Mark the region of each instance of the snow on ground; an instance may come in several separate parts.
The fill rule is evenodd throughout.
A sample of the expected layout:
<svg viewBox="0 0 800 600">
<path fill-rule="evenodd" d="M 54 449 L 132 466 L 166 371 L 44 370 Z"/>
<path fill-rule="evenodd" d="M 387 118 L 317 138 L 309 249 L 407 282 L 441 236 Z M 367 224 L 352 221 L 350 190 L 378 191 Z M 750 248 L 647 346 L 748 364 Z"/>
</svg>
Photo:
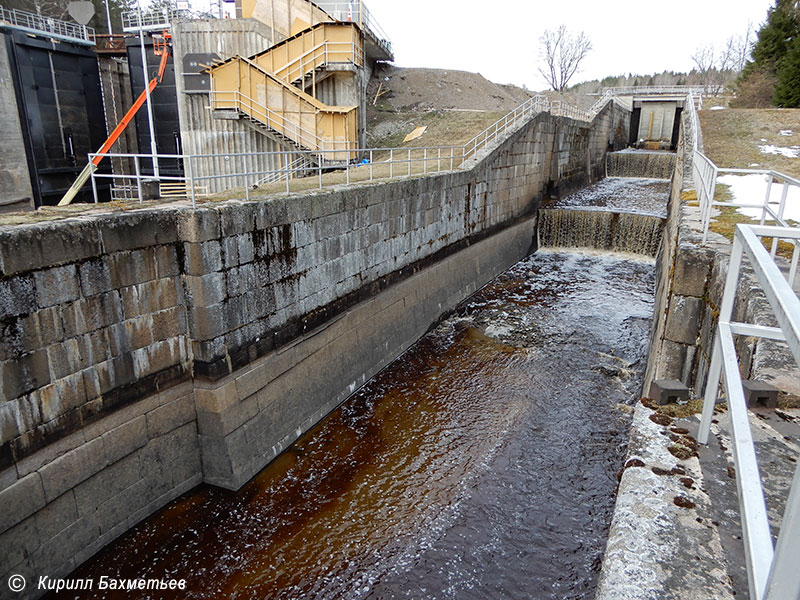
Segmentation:
<svg viewBox="0 0 800 600">
<path fill-rule="evenodd" d="M 789 147 L 782 147 L 769 144 L 759 145 L 759 149 L 762 154 L 768 154 L 781 155 L 788 158 L 797 158 L 800 154 L 800 147 L 795 146 Z"/>
<path fill-rule="evenodd" d="M 739 175 L 732 174 L 718 177 L 717 183 L 729 186 L 732 197 L 732 202 L 739 204 L 761 204 L 765 197 L 768 176 L 761 174 Z M 800 222 L 800 186 L 789 186 L 784 214 L 784 219 Z M 770 207 L 777 212 L 783 189 L 783 183 L 773 183 L 770 198 Z M 739 208 L 739 212 L 749 217 L 760 219 L 763 211 L 757 208 Z"/>
<path fill-rule="evenodd" d="M 719 106 L 714 106 L 709 109 L 711 110 L 723 110 L 727 107 Z"/>
<path fill-rule="evenodd" d="M 788 130 L 780 130 L 779 133 L 782 136 L 792 136 L 794 132 L 790 129 L 786 129 Z"/>
</svg>

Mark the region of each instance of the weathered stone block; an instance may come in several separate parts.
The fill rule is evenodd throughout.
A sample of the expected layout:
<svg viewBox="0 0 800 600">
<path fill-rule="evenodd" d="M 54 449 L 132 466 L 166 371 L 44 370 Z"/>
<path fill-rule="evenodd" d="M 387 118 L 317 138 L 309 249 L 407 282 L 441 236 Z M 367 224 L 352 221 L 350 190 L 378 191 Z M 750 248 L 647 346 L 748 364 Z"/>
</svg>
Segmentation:
<svg viewBox="0 0 800 600">
<path fill-rule="evenodd" d="M 681 244 L 677 251 L 673 281 L 672 293 L 677 295 L 701 297 L 705 294 L 706 282 L 711 272 L 713 253 L 693 245 Z"/>
<path fill-rule="evenodd" d="M 237 314 L 232 311 L 227 302 L 208 306 L 192 307 L 188 312 L 188 318 L 189 332 L 192 338 L 199 340 L 210 340 L 229 332 L 229 314 Z"/>
<path fill-rule="evenodd" d="M 220 272 L 215 272 L 200 276 L 186 275 L 183 278 L 188 300 L 195 306 L 208 306 L 222 302 L 227 297 L 226 282 L 226 277 L 224 273 Z"/>
<path fill-rule="evenodd" d="M 134 453 L 123 458 L 77 485 L 74 490 L 77 507 L 80 517 L 90 515 L 104 502 L 131 486 L 142 478 L 143 469 L 148 467 L 142 465 L 139 453 Z"/>
<path fill-rule="evenodd" d="M 103 469 L 107 465 L 106 455 L 102 439 L 94 439 L 61 456 L 50 463 L 45 465 L 39 470 L 47 501 L 51 501 Z"/>
<path fill-rule="evenodd" d="M 109 291 L 114 287 L 111 282 L 111 275 L 108 262 L 102 258 L 93 258 L 79 265 L 79 275 L 83 296 L 91 296 Z"/>
<path fill-rule="evenodd" d="M 52 538 L 78 520 L 78 510 L 73 490 L 69 490 L 37 512 L 34 518 L 36 522 L 37 528 L 42 540 L 47 540 Z"/>
<path fill-rule="evenodd" d="M 46 350 L 38 350 L 21 356 L 15 360 L 5 361 L 1 364 L 1 369 L 3 382 L 2 389 L 5 400 L 12 400 L 40 387 L 47 385 L 50 381 L 50 372 Z"/>
<path fill-rule="evenodd" d="M 184 272 L 189 275 L 202 275 L 223 269 L 221 243 L 215 240 L 199 243 L 184 243 Z"/>
<path fill-rule="evenodd" d="M 0 513 L 0 532 L 4 532 L 45 506 L 45 495 L 41 476 L 37 473 L 33 473 L 20 479 L 9 487 L 0 492 L 0 505 L 3 509 Z"/>
<path fill-rule="evenodd" d="M 148 441 L 147 421 L 145 416 L 143 415 L 112 429 L 102 435 L 102 438 L 108 464 L 112 464 L 129 455 L 145 445 Z"/>
<path fill-rule="evenodd" d="M 0 314 L 6 318 L 18 315 L 22 315 L 30 313 L 36 310 L 37 306 L 35 285 L 33 276 L 17 276 L 0 281 Z"/>
<path fill-rule="evenodd" d="M 114 218 L 103 220 L 100 225 L 103 246 L 106 254 L 173 243 L 178 240 L 178 231 L 176 215 L 173 211 L 160 211 L 154 210 L 125 214 L 116 214 Z"/>
<path fill-rule="evenodd" d="M 72 263 L 101 255 L 103 251 L 97 224 L 72 221 L 66 222 L 31 225 L 0 233 L 0 257 L 2 257 L 2 269 L 6 276 L 18 273 Z"/>
<path fill-rule="evenodd" d="M 0 575 L 20 573 L 11 568 L 20 563 L 33 554 L 40 547 L 43 537 L 39 534 L 35 517 L 30 517 L 0 534 Z M 3 577 L 3 586 L 7 580 L 7 577 Z"/>
<path fill-rule="evenodd" d="M 75 300 L 80 297 L 80 282 L 75 264 L 61 267 L 57 267 L 35 272 L 34 277 L 36 288 L 36 298 L 40 308 L 46 308 Z"/>
<path fill-rule="evenodd" d="M 113 288 L 117 289 L 152 281 L 157 278 L 156 257 L 155 248 L 145 248 L 140 250 L 115 252 L 109 258 L 111 281 Z"/>
<path fill-rule="evenodd" d="M 204 242 L 220 238 L 220 216 L 219 211 L 214 208 L 201 208 L 191 211 L 182 211 L 178 216 L 177 222 L 180 239 L 189 242 Z"/>
<path fill-rule="evenodd" d="M 43 540 L 40 549 L 31 557 L 38 573 L 49 573 L 56 577 L 60 575 L 64 576 L 75 567 L 74 555 L 82 548 L 88 545 L 99 533 L 99 527 L 90 519 L 80 519 L 49 540 Z"/>
<path fill-rule="evenodd" d="M 58 380 L 36 391 L 34 395 L 38 402 L 38 409 L 42 422 L 49 422 L 84 404 L 87 399 L 83 375 L 79 372 Z"/>
<path fill-rule="evenodd" d="M 147 413 L 146 417 L 147 421 L 147 430 L 149 437 L 154 438 L 165 434 L 187 423 L 194 421 L 196 417 L 194 399 L 192 395 L 186 395 L 153 410 Z"/>
<path fill-rule="evenodd" d="M 673 296 L 670 304 L 665 333 L 665 337 L 672 341 L 687 344 L 695 344 L 701 325 L 701 319 L 705 306 L 704 302 L 701 298 L 682 296 Z"/>
</svg>

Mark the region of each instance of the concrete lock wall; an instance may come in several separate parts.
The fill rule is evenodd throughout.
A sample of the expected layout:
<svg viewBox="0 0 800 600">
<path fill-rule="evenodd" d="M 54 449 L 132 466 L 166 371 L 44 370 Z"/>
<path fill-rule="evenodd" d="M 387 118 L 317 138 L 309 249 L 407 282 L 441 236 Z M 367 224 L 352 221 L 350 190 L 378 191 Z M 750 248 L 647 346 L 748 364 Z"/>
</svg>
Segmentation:
<svg viewBox="0 0 800 600">
<path fill-rule="evenodd" d="M 626 111 L 609 105 L 591 125 L 542 114 L 513 132 L 492 152 L 475 158 L 462 170 L 438 175 L 250 202 L 232 201 L 195 210 L 171 207 L 79 218 L 0 230 L 0 368 L 2 372 L 0 418 L 0 574 L 62 576 L 135 523 L 201 481 L 236 490 L 307 429 L 423 334 L 445 311 L 532 250 L 538 203 L 547 188 L 571 189 L 601 176 L 607 147 L 624 144 Z"/>
</svg>

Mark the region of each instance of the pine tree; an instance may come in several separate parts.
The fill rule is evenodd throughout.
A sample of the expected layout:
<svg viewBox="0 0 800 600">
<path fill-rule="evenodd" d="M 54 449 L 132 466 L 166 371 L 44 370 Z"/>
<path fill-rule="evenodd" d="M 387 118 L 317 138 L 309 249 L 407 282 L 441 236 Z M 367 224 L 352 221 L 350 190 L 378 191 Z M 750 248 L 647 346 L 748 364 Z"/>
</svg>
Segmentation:
<svg viewBox="0 0 800 600">
<path fill-rule="evenodd" d="M 737 81 L 737 86 L 741 93 L 753 87 L 753 80 L 768 81 L 773 80 L 777 82 L 773 98 L 773 104 L 789 107 L 800 107 L 800 93 L 791 88 L 797 84 L 800 79 L 800 22 L 798 18 L 800 7 L 800 0 L 776 0 L 775 5 L 768 10 L 767 19 L 757 34 L 757 40 L 753 48 L 752 60 L 748 62 Z M 748 105 L 747 98 L 740 98 L 740 104 Z"/>
<path fill-rule="evenodd" d="M 800 107 L 800 35 L 792 39 L 791 45 L 786 54 L 779 62 L 779 66 L 777 70 L 777 84 L 774 91 L 773 103 L 778 106 L 786 108 L 796 108 Z"/>
</svg>

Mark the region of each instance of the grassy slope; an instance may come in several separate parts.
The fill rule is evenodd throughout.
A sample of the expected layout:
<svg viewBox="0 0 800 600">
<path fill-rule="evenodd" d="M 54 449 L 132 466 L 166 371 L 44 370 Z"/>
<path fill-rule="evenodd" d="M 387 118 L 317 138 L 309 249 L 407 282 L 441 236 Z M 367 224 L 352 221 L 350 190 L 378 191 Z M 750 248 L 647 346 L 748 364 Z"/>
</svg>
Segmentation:
<svg viewBox="0 0 800 600">
<path fill-rule="evenodd" d="M 462 145 L 504 116 L 507 112 L 459 111 L 399 112 L 385 106 L 373 108 L 368 112 L 369 130 L 380 124 L 392 123 L 393 132 L 373 140 L 370 145 L 377 148 L 455 146 Z M 426 131 L 421 137 L 403 144 L 403 138 L 418 126 L 428 126 Z"/>
<path fill-rule="evenodd" d="M 771 169 L 800 178 L 800 158 L 789 158 L 779 155 L 762 153 L 758 146 L 767 144 L 782 147 L 800 145 L 800 109 L 727 109 L 718 111 L 704 110 L 699 112 L 705 154 L 720 167 Z M 753 223 L 758 222 L 739 213 L 735 208 L 721 207 L 717 216 L 712 219 L 710 230 L 720 234 L 731 240 L 737 223 Z M 720 201 L 730 201 L 731 196 L 729 186 L 717 184 L 715 198 Z M 793 248 L 788 242 L 779 242 L 779 254 L 787 258 L 791 257 Z M 794 134 L 787 136 L 781 135 L 780 130 L 792 130 Z M 772 238 L 764 238 L 765 246 L 769 246 Z"/>
<path fill-rule="evenodd" d="M 800 178 L 800 158 L 794 159 L 778 155 L 760 153 L 759 145 L 769 144 L 781 147 L 800 145 L 800 109 L 726 109 L 713 111 L 703 110 L 699 112 L 705 154 L 720 167 L 763 168 L 773 169 Z M 790 136 L 780 136 L 780 130 L 791 130 L 795 133 Z"/>
</svg>

